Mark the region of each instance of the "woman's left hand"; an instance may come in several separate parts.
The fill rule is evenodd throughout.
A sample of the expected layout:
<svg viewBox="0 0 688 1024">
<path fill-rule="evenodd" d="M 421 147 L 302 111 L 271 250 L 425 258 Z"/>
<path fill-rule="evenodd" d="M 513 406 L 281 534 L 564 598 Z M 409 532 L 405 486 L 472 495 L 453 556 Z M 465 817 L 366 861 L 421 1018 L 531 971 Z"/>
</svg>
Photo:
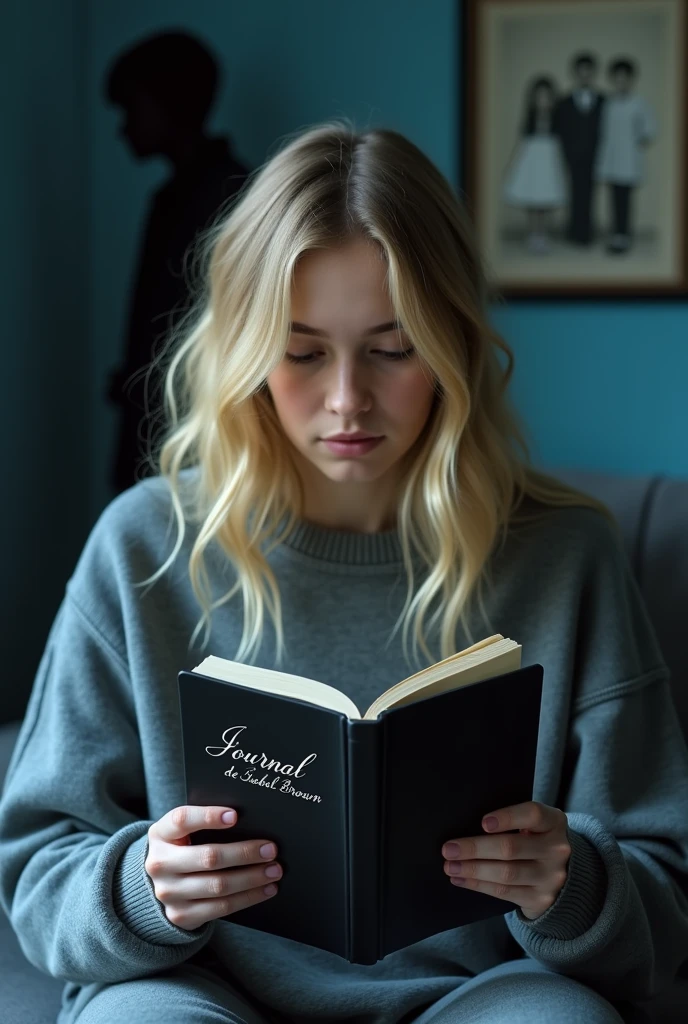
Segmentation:
<svg viewBox="0 0 688 1024">
<path fill-rule="evenodd" d="M 567 818 L 563 811 L 534 800 L 493 811 L 483 819 L 482 825 L 491 835 L 450 840 L 443 845 L 444 870 L 454 884 L 477 890 L 517 904 L 527 918 L 533 920 L 545 912 L 556 900 L 567 879 L 567 866 L 571 851 L 567 836 Z M 519 828 L 520 834 L 498 834 Z"/>
</svg>

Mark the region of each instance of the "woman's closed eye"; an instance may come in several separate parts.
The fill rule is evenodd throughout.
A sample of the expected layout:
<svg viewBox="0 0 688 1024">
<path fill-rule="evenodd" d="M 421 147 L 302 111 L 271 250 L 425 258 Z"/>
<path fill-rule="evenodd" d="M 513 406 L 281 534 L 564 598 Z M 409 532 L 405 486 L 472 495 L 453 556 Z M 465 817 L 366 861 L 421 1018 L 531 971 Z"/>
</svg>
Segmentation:
<svg viewBox="0 0 688 1024">
<path fill-rule="evenodd" d="M 382 356 L 384 360 L 391 361 L 399 361 L 409 358 L 413 355 L 415 350 L 412 347 L 404 350 L 373 350 L 372 354 Z M 311 363 L 323 353 L 317 352 L 312 352 L 307 354 L 297 355 L 290 353 L 285 353 L 285 358 L 290 362 L 296 364 L 304 364 Z"/>
</svg>

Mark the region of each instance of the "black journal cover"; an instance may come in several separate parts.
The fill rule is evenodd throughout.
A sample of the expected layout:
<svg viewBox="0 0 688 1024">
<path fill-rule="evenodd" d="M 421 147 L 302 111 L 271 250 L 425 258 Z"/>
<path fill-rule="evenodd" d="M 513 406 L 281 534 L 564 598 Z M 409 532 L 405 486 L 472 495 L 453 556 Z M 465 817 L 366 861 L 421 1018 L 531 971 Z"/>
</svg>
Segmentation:
<svg viewBox="0 0 688 1024">
<path fill-rule="evenodd" d="M 340 712 L 186 671 L 178 673 L 187 805 L 223 805 L 237 810 L 237 824 L 225 830 L 204 830 L 191 834 L 192 844 L 262 839 L 275 841 L 283 873 L 275 896 L 224 919 L 318 947 L 358 964 L 372 964 L 390 953 L 436 933 L 513 910 L 514 904 L 480 892 L 453 886 L 444 872 L 441 846 L 449 839 L 486 834 L 480 825 L 485 813 L 532 799 L 543 679 L 543 666 L 534 665 L 382 712 L 376 721 L 352 720 Z"/>
</svg>

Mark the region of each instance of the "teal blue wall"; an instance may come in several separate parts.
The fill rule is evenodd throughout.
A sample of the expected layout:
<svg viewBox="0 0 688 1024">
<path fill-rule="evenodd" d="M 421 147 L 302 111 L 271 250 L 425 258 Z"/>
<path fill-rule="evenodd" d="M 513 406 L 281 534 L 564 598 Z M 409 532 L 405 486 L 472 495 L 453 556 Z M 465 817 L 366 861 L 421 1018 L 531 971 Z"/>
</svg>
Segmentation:
<svg viewBox="0 0 688 1024">
<path fill-rule="evenodd" d="M 0 701 L 0 721 L 15 714 L 23 704 L 25 686 L 32 677 L 52 619 L 90 523 L 88 458 L 82 443 L 87 429 L 87 389 L 85 207 L 86 155 L 83 108 L 84 22 L 80 3 L 66 0 L 61 4 L 40 3 L 40 32 L 37 28 L 37 6 L 13 2 L 3 8 L 3 59 L 0 65 L 3 140 L 0 191 L 3 385 L 0 407 L 0 435 L 3 440 L 2 493 L 0 520 L 3 540 L 2 585 L 0 592 L 0 663 L 9 668 Z"/>
<path fill-rule="evenodd" d="M 535 460 L 549 466 L 582 467 L 617 473 L 663 473 L 669 476 L 688 477 L 688 309 L 685 303 L 578 303 L 537 307 L 533 304 L 501 308 L 493 314 L 493 321 L 516 353 L 512 394 L 530 430 Z"/>
</svg>

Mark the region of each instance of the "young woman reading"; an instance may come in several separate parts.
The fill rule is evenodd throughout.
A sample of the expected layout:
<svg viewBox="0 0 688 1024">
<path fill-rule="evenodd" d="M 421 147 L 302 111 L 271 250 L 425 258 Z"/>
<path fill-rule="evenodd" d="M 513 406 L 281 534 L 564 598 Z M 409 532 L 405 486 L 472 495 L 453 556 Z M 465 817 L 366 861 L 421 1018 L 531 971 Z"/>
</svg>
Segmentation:
<svg viewBox="0 0 688 1024">
<path fill-rule="evenodd" d="M 167 421 L 156 476 L 136 484 L 106 507 L 86 544 L 50 634 L 0 804 L 0 896 L 29 960 L 66 983 L 59 1024 L 163 1020 L 168 1024 L 349 1021 L 358 1024 L 445 1024 L 471 1021 L 616 1024 L 668 983 L 688 953 L 688 760 L 663 661 L 613 522 L 604 507 L 534 469 L 506 392 L 512 365 L 510 349 L 488 324 L 484 275 L 464 213 L 446 179 L 410 141 L 390 130 L 357 131 L 347 122 L 333 122 L 297 134 L 261 169 L 212 231 L 196 312 L 170 345 L 165 386 Z M 364 707 L 395 681 L 496 631 L 522 642 L 524 660 L 544 665 L 543 712 L 533 800 L 514 806 L 486 807 L 481 835 L 459 835 L 436 852 L 448 885 L 463 885 L 504 899 L 505 914 L 433 936 L 366 966 L 231 921 L 233 912 L 280 895 L 280 851 L 262 837 L 232 843 L 233 807 L 185 806 L 176 676 L 208 653 L 327 681 Z M 226 844 L 190 845 L 193 830 L 225 827 Z"/>
</svg>

